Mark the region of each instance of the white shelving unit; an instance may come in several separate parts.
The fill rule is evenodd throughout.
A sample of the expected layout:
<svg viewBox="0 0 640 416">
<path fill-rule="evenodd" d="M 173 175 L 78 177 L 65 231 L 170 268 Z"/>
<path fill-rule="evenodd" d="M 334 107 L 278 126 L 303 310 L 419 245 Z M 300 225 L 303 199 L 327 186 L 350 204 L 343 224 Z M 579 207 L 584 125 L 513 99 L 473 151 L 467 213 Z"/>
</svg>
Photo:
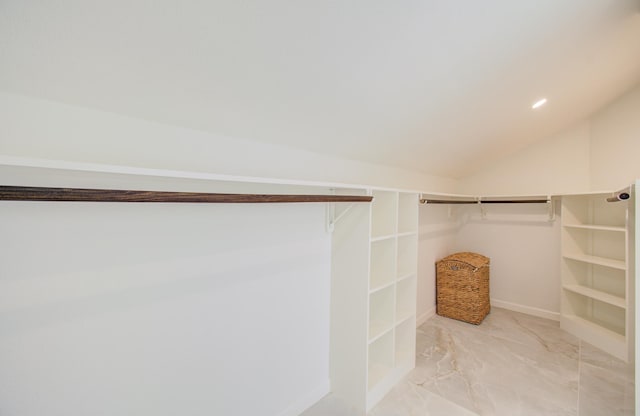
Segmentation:
<svg viewBox="0 0 640 416">
<path fill-rule="evenodd" d="M 382 190 L 372 192 L 374 199 L 370 207 L 354 206 L 336 224 L 333 234 L 331 346 L 331 389 L 333 394 L 363 414 L 372 408 L 405 375 L 415 367 L 416 301 L 418 235 L 418 194 Z"/>
<path fill-rule="evenodd" d="M 571 333 L 623 360 L 630 361 L 634 359 L 634 318 L 635 304 L 634 299 L 635 287 L 630 258 L 633 242 L 633 201 L 606 202 L 611 193 L 562 196 L 562 252 L 561 327 Z"/>
<path fill-rule="evenodd" d="M 372 407 L 407 373 L 415 366 L 415 337 L 418 228 L 418 191 L 381 190 L 372 192 L 376 200 L 371 204 L 336 204 L 327 208 L 327 228 L 332 231 L 330 352 L 330 387 L 332 392 L 363 414 Z M 88 187 L 111 189 L 127 188 L 166 191 L 241 193 L 263 193 L 365 195 L 371 187 L 367 185 L 255 177 L 184 171 L 0 156 L 0 172 L 6 185 Z"/>
</svg>

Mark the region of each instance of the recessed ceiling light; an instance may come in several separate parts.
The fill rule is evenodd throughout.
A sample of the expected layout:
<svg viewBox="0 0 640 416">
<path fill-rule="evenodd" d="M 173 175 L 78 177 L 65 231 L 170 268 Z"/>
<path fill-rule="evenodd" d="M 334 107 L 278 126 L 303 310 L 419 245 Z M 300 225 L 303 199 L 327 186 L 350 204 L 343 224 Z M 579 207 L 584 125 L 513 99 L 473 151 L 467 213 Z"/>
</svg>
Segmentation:
<svg viewBox="0 0 640 416">
<path fill-rule="evenodd" d="M 546 104 L 547 100 L 546 98 L 543 98 L 537 101 L 532 105 L 532 109 L 536 109 Z"/>
</svg>

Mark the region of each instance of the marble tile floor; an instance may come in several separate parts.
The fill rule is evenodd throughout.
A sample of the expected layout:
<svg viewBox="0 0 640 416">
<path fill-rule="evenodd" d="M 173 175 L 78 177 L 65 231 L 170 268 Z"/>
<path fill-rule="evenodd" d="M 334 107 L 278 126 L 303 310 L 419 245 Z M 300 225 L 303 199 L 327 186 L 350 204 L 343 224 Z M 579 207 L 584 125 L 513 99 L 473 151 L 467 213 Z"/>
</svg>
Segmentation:
<svg viewBox="0 0 640 416">
<path fill-rule="evenodd" d="M 634 414 L 634 366 L 626 364 L 561 330 L 557 322 L 494 307 L 482 324 L 477 326 L 435 315 L 417 330 L 416 368 L 370 412 L 368 416 L 466 416 L 470 415 L 501 416 L 573 415 L 578 416 L 629 416 Z M 330 395 L 305 412 L 302 416 L 357 416 L 343 403 Z"/>
</svg>

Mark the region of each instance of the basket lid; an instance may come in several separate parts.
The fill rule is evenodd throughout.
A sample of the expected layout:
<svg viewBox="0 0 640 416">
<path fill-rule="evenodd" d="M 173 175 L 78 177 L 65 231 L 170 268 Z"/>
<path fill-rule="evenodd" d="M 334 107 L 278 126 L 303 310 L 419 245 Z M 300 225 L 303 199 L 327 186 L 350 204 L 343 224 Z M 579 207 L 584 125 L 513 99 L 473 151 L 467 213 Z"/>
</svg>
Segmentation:
<svg viewBox="0 0 640 416">
<path fill-rule="evenodd" d="M 475 268 L 478 268 L 489 265 L 490 260 L 489 258 L 480 254 L 471 252 L 460 252 L 449 255 L 440 261 L 457 261 L 465 263 Z"/>
</svg>

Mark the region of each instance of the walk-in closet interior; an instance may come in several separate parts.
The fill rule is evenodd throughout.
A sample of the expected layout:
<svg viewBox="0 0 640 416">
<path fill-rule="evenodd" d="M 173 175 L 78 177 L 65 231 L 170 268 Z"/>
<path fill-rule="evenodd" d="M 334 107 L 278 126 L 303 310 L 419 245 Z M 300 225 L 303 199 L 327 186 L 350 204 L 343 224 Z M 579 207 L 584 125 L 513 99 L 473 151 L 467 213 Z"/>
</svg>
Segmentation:
<svg viewBox="0 0 640 416">
<path fill-rule="evenodd" d="M 427 415 L 630 415 L 638 413 L 637 369 L 639 224 L 640 128 L 640 4 L 634 0 L 503 2 L 287 2 L 40 2 L 0 1 L 0 416 L 173 415 L 356 416 Z M 437 261 L 463 251 L 490 258 L 489 289 L 491 311 L 479 326 L 437 314 Z"/>
</svg>

